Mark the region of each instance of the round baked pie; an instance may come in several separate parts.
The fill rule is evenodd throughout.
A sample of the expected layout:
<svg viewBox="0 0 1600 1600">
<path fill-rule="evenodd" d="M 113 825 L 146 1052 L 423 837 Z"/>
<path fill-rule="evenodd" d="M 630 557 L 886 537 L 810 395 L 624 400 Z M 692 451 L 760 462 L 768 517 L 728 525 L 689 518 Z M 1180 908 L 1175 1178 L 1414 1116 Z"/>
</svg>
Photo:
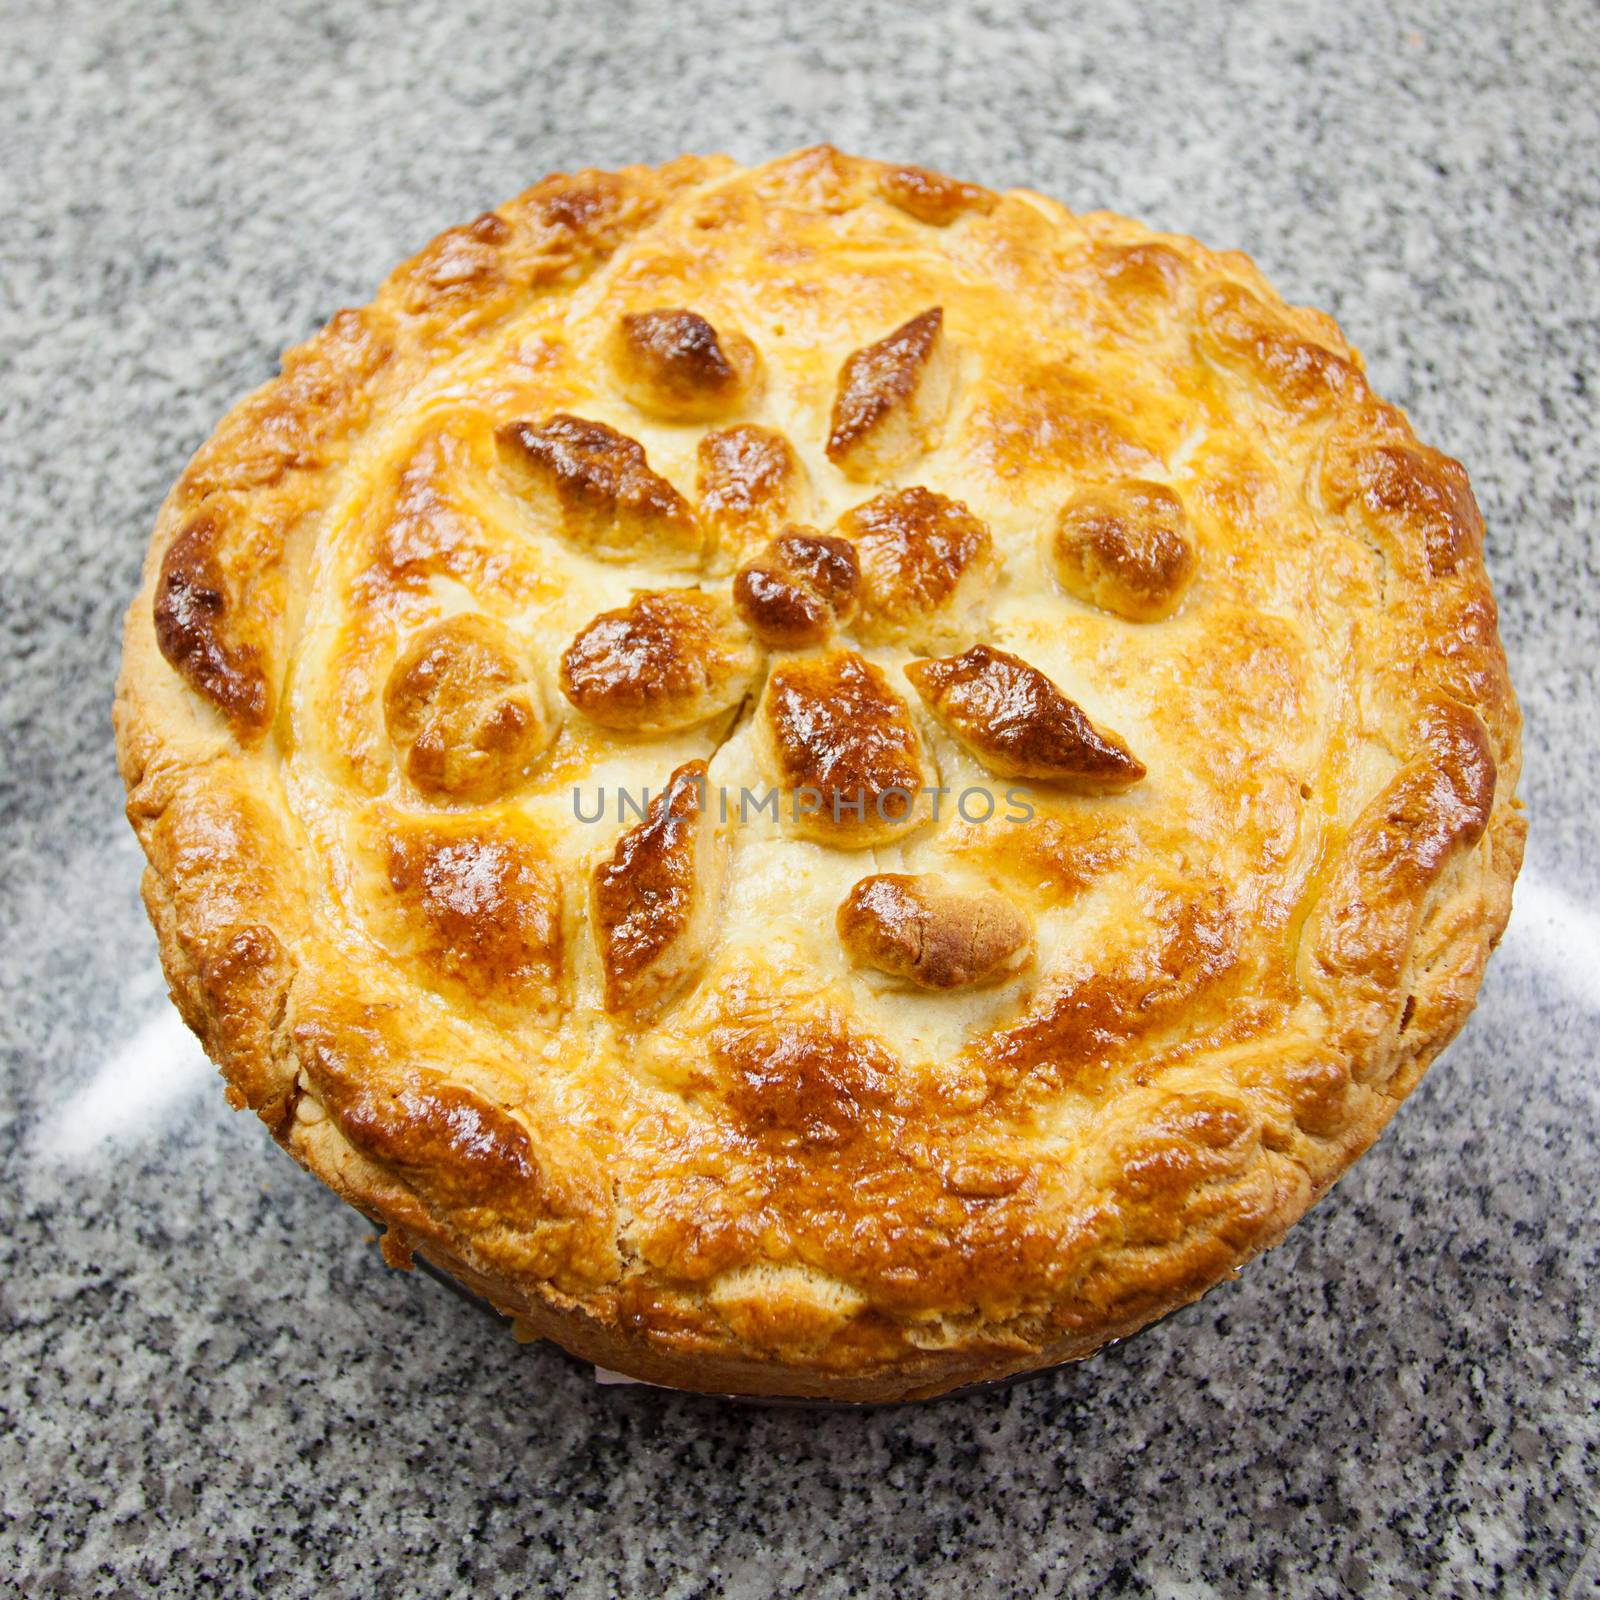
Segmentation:
<svg viewBox="0 0 1600 1600">
<path fill-rule="evenodd" d="M 226 418 L 166 499 L 127 632 L 116 728 L 131 817 L 149 860 L 144 892 L 175 999 L 229 1084 L 293 1156 L 385 1228 L 391 1263 L 422 1253 L 538 1335 L 635 1377 L 706 1391 L 880 1400 L 923 1395 L 1084 1355 L 1196 1296 L 1278 1238 L 1373 1139 L 1471 1008 L 1520 863 L 1519 730 L 1467 476 L 1369 390 L 1360 359 L 1325 315 L 1285 305 L 1248 260 L 1126 221 L 815 148 L 749 170 L 721 158 L 550 178 L 406 262 L 365 309 L 343 311 Z"/>
</svg>

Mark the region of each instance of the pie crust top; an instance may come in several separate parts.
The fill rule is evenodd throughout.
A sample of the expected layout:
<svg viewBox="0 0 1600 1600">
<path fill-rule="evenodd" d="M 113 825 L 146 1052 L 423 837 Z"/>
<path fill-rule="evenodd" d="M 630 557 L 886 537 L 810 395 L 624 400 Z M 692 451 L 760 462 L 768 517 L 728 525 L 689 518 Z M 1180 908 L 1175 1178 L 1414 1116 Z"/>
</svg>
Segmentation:
<svg viewBox="0 0 1600 1600">
<path fill-rule="evenodd" d="M 422 1251 L 543 1337 L 635 1376 L 705 1390 L 887 1400 L 1084 1355 L 1198 1294 L 1279 1237 L 1367 1145 L 1465 1018 L 1507 916 L 1525 830 L 1516 796 L 1520 734 L 1467 475 L 1368 389 L 1361 361 L 1326 315 L 1286 305 L 1248 260 L 1121 219 L 814 148 L 750 169 L 721 157 L 550 178 L 404 263 L 365 309 L 343 311 L 224 419 L 167 498 L 127 628 L 116 732 L 172 993 L 230 1085 L 297 1159 L 386 1227 L 389 1260 Z"/>
</svg>

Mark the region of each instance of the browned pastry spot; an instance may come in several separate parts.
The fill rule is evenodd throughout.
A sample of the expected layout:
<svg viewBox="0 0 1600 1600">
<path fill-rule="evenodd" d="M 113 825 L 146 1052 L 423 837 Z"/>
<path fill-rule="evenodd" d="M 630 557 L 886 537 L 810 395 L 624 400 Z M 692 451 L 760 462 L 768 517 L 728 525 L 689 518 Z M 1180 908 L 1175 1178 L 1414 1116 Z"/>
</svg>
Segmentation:
<svg viewBox="0 0 1600 1600">
<path fill-rule="evenodd" d="M 502 269 L 502 250 L 513 234 L 509 224 L 490 211 L 468 223 L 445 231 L 414 259 L 406 273 L 407 307 L 420 314 L 449 313 L 504 294 L 507 286 Z"/>
<path fill-rule="evenodd" d="M 970 616 L 987 598 L 997 566 L 989 529 L 964 504 L 918 486 L 881 495 L 849 511 L 839 520 L 838 530 L 856 544 L 862 575 L 862 600 L 857 632 L 864 642 L 878 644 L 954 641 L 970 631 Z"/>
<path fill-rule="evenodd" d="M 703 554 L 706 538 L 688 504 L 672 485 L 649 468 L 644 448 L 636 441 L 600 422 L 558 412 L 539 425 L 517 420 L 496 431 L 499 454 L 520 491 L 548 517 L 568 540 L 599 560 L 650 561 L 677 567 L 697 565 Z"/>
<path fill-rule="evenodd" d="M 1060 493 L 1060 484 L 1078 479 L 1097 481 L 1114 472 L 1129 475 L 1144 474 L 1160 467 L 1162 434 L 1171 438 L 1173 408 L 1153 406 L 1133 415 L 1103 377 L 1069 359 L 1042 360 L 1035 356 L 998 371 L 988 370 L 975 381 L 964 432 L 970 437 L 974 454 L 1013 495 L 1042 498 Z"/>
<path fill-rule="evenodd" d="M 917 220 L 931 226 L 947 226 L 968 211 L 991 211 L 998 198 L 990 191 L 915 165 L 904 165 L 885 169 L 878 180 L 881 191 L 888 201 Z"/>
<path fill-rule="evenodd" d="M 467 1207 L 489 1207 L 512 1214 L 534 1210 L 540 1201 L 541 1175 L 528 1136 L 515 1119 L 477 1094 L 436 1074 L 418 1075 L 415 1081 L 391 1089 L 371 1087 L 351 1073 L 348 1093 L 333 1091 L 326 1056 L 318 1050 L 325 1040 L 307 1030 L 297 1030 L 297 1042 L 315 1063 L 310 1071 L 346 1138 L 370 1159 L 388 1163 L 417 1178 L 439 1203 Z"/>
<path fill-rule="evenodd" d="M 1139 479 L 1126 479 L 1079 493 L 1062 508 L 1050 537 L 1049 550 L 1053 572 L 1069 595 L 1133 622 L 1154 622 L 1173 613 L 1193 576 L 1197 559 L 1186 513 L 1178 494 L 1164 485 Z"/>
<path fill-rule="evenodd" d="M 855 546 L 847 539 L 820 534 L 809 528 L 790 527 L 736 574 L 733 586 L 734 605 L 760 641 L 772 648 L 800 648 L 822 643 L 854 614 L 860 585 L 860 570 Z"/>
<path fill-rule="evenodd" d="M 925 756 L 909 710 L 878 669 L 852 651 L 836 651 L 824 656 L 784 660 L 770 673 L 758 721 L 770 771 L 783 794 L 783 818 L 801 836 L 847 848 L 864 848 L 894 839 L 922 825 L 930 815 Z"/>
<path fill-rule="evenodd" d="M 718 331 L 704 316 L 687 309 L 671 308 L 623 314 L 612 339 L 612 363 L 623 392 L 641 411 L 664 420 L 678 422 L 708 421 L 736 410 L 751 397 L 759 380 L 759 357 L 751 341 L 733 330 Z"/>
<path fill-rule="evenodd" d="M 566 698 L 590 720 L 616 731 L 653 734 L 689 727 L 736 706 L 747 692 L 758 664 L 755 650 L 725 598 L 696 590 L 669 590 L 641 593 L 625 608 L 600 614 L 578 632 L 562 656 L 559 679 Z"/>
<path fill-rule="evenodd" d="M 711 1057 L 724 1078 L 723 1099 L 745 1135 L 764 1147 L 781 1151 L 801 1150 L 840 1153 L 898 1131 L 904 1115 L 897 1102 L 895 1058 L 871 1037 L 854 1035 L 838 1017 L 735 1020 L 711 1033 Z M 818 1163 L 819 1172 L 830 1173 L 831 1162 Z"/>
<path fill-rule="evenodd" d="M 1374 535 L 1387 560 L 1424 568 L 1430 581 L 1455 575 L 1464 559 L 1481 554 L 1484 526 L 1464 469 L 1457 461 L 1425 447 L 1399 441 L 1376 443 L 1354 430 L 1335 428 L 1327 441 L 1320 478 L 1323 497 L 1332 511 L 1352 511 Z"/>
<path fill-rule="evenodd" d="M 914 317 L 877 342 L 851 354 L 841 367 L 826 448 L 827 457 L 849 478 L 866 482 L 889 474 L 929 448 L 930 437 L 944 422 L 952 397 L 954 370 L 943 329 L 943 308 L 934 307 Z"/>
<path fill-rule="evenodd" d="M 1326 434 L 1317 481 L 1326 512 L 1346 518 L 1346 530 L 1376 555 L 1383 595 L 1392 605 L 1403 592 L 1415 626 L 1428 629 L 1431 644 L 1416 652 L 1392 652 L 1387 669 L 1394 679 L 1420 685 L 1479 711 L 1490 730 L 1497 762 L 1510 758 L 1520 731 L 1520 720 L 1497 632 L 1497 608 L 1483 568 L 1484 523 L 1462 464 L 1416 440 L 1400 411 L 1371 399 L 1361 409 L 1348 411 Z"/>
<path fill-rule="evenodd" d="M 274 933 L 264 926 L 248 924 L 229 931 L 218 947 L 201 959 L 196 974 L 200 992 L 210 1004 L 212 1025 L 223 1050 L 260 1052 L 262 1059 L 272 1060 L 274 1041 L 272 1036 L 281 1001 L 286 998 L 292 969 L 289 956 Z M 234 1109 L 255 1108 L 266 1124 L 276 1127 L 291 1104 L 292 1089 L 280 1079 L 277 1094 L 261 1094 L 264 1083 L 231 1083 L 226 1094 Z M 281 1075 L 292 1080 L 292 1063 Z M 173 997 L 183 1007 L 181 994 Z"/>
<path fill-rule="evenodd" d="M 665 790 L 651 799 L 645 819 L 620 835 L 610 856 L 594 869 L 591 888 L 592 920 L 604 978 L 604 1004 L 608 1013 L 645 1008 L 665 999 L 688 979 L 703 960 L 713 931 L 713 916 L 727 859 L 727 843 L 707 803 L 707 763 L 695 759 L 674 770 Z"/>
<path fill-rule="evenodd" d="M 1215 361 L 1249 381 L 1257 393 L 1301 421 L 1330 412 L 1342 402 L 1364 398 L 1367 389 L 1357 362 L 1296 330 L 1250 290 L 1237 283 L 1221 282 L 1204 289 L 1199 302 L 1200 347 Z"/>
<path fill-rule="evenodd" d="M 1440 880 L 1449 864 L 1480 841 L 1492 814 L 1498 775 L 1487 731 L 1476 714 L 1452 701 L 1438 698 L 1425 705 L 1413 734 L 1419 749 L 1353 823 L 1338 865 L 1317 908 L 1314 937 L 1308 945 L 1323 973 L 1381 1009 L 1395 1000 L 1397 985 L 1414 941 L 1424 896 Z"/>
<path fill-rule="evenodd" d="M 152 864 L 142 880 L 142 899 L 161 939 L 173 1000 L 215 1059 L 224 1065 L 230 1104 L 255 1110 L 272 1129 L 280 1129 L 294 1101 L 295 1064 L 276 1048 L 276 1032 L 297 965 L 292 950 L 310 912 L 310 899 L 298 857 L 286 846 L 284 823 L 255 756 L 224 755 L 185 771 L 151 762 L 129 794 L 128 815 L 142 835 Z"/>
<path fill-rule="evenodd" d="M 838 908 L 835 925 L 851 961 L 906 980 L 922 989 L 945 990 L 990 982 L 1015 974 L 1029 959 L 1032 928 L 1026 915 L 994 891 L 958 892 L 936 875 L 878 874 L 859 880 Z"/>
<path fill-rule="evenodd" d="M 261 653 L 245 620 L 231 598 L 215 549 L 218 528 L 203 514 L 182 527 L 163 556 L 153 607 L 155 634 L 162 656 L 197 690 L 244 730 L 260 730 L 271 718 L 271 696 L 261 666 Z"/>
<path fill-rule="evenodd" d="M 787 523 L 803 517 L 807 486 L 805 471 L 789 441 L 781 434 L 753 424 L 741 424 L 704 434 L 698 447 L 697 493 L 702 517 L 715 529 L 721 542 L 739 551 L 761 537 L 775 534 Z"/>
<path fill-rule="evenodd" d="M 1107 243 L 1097 248 L 1092 257 L 1092 266 L 1105 289 L 1109 305 L 1125 315 L 1135 308 L 1146 311 L 1170 303 L 1194 271 L 1176 248 L 1154 239 L 1132 243 Z"/>
<path fill-rule="evenodd" d="M 980 644 L 953 658 L 918 660 L 907 665 L 906 673 L 939 723 L 989 769 L 1000 775 L 1043 781 L 1083 793 L 1109 793 L 1126 789 L 1144 777 L 1146 770 L 1116 734 L 1099 728 L 1043 673 L 1012 654 Z"/>
<path fill-rule="evenodd" d="M 429 1257 L 459 1229 L 475 1234 L 473 1257 L 480 1270 L 513 1270 L 528 1254 L 559 1238 L 562 1256 L 583 1260 L 586 1270 L 614 1270 L 615 1244 L 595 1224 L 601 1186 L 592 1167 L 563 1158 L 544 1129 L 535 1137 L 508 1106 L 516 1091 L 510 1083 L 471 1085 L 460 1078 L 449 1051 L 460 1043 L 428 1016 L 402 1018 L 390 1007 L 367 1006 L 326 993 L 307 1006 L 293 1025 L 293 1043 L 319 1124 L 326 1110 L 356 1171 L 367 1165 L 386 1174 L 384 1218 L 401 1232 L 384 1254 L 401 1255 L 412 1242 L 427 1241 Z M 302 1124 L 293 1147 L 306 1151 L 304 1136 L 328 1131 Z"/>
<path fill-rule="evenodd" d="M 516 823 L 394 823 L 386 835 L 386 872 L 395 903 L 398 944 L 440 981 L 474 999 L 513 1007 L 547 1009 L 557 1001 L 563 966 L 562 892 L 559 877 L 534 838 Z"/>
<path fill-rule="evenodd" d="M 502 626 L 481 615 L 462 614 L 431 625 L 415 636 L 393 666 L 384 694 L 385 722 L 409 780 L 429 797 L 482 804 L 501 797 L 520 785 L 553 736 L 554 724 L 546 715 L 543 699 L 514 641 Z"/>
<path fill-rule="evenodd" d="M 976 1051 L 986 1058 L 994 1085 L 1011 1085 L 1035 1077 L 1091 1095 L 1101 1092 L 1131 1048 L 1183 1017 L 1185 1027 L 1199 1032 L 1246 980 L 1238 960 L 1243 931 L 1237 912 L 1223 893 L 1149 887 L 1138 905 L 1127 907 L 1130 926 L 1107 931 L 1107 947 L 1095 951 L 1091 959 L 1066 970 L 1062 987 L 1043 986 L 1033 994 L 1027 1013 L 975 1042 Z"/>
</svg>

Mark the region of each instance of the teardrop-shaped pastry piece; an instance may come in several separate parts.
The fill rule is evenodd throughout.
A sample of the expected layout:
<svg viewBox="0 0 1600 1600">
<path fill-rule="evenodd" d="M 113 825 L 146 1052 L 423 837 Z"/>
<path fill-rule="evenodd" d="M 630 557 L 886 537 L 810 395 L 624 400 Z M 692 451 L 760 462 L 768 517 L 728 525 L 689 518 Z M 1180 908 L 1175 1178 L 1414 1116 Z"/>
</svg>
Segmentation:
<svg viewBox="0 0 1600 1600">
<path fill-rule="evenodd" d="M 864 643 L 902 645 L 916 649 L 947 647 L 969 639 L 992 588 L 998 565 L 989 528 L 966 505 L 918 485 L 882 494 L 846 512 L 837 523 L 838 532 L 856 544 L 862 578 L 861 610 L 855 633 Z"/>
<path fill-rule="evenodd" d="M 838 650 L 826 655 L 784 658 L 771 670 L 755 724 L 766 767 L 779 791 L 779 812 L 786 825 L 803 837 L 842 848 L 859 849 L 879 845 L 920 827 L 931 815 L 927 758 L 911 712 L 878 669 L 854 652 Z"/>
<path fill-rule="evenodd" d="M 1171 614 L 1180 602 L 1196 568 L 1196 552 L 1182 500 L 1173 489 L 1158 483 L 1129 479 L 1081 492 L 1063 507 L 1049 538 L 1049 557 L 1058 582 L 1072 596 L 1132 622 L 1155 622 Z"/>
<path fill-rule="evenodd" d="M 705 552 L 706 536 L 687 502 L 668 481 L 649 468 L 644 448 L 637 441 L 603 423 L 558 412 L 538 425 L 521 420 L 496 430 L 498 453 L 517 490 L 562 537 L 591 557 L 607 561 L 653 563 L 675 569 L 697 567 Z"/>
<path fill-rule="evenodd" d="M 943 308 L 934 307 L 913 318 L 878 341 L 852 353 L 841 366 L 826 447 L 827 457 L 848 477 L 859 482 L 883 479 L 928 449 L 947 415 L 953 391 L 954 364 L 943 330 Z"/>
<path fill-rule="evenodd" d="M 728 853 L 726 833 L 718 827 L 708 794 L 706 761 L 692 760 L 674 771 L 665 790 L 650 801 L 645 819 L 620 835 L 610 856 L 597 865 L 591 879 L 591 917 L 603 974 L 605 1010 L 612 1012 L 637 1010 L 663 1001 L 688 980 L 703 960 L 711 939 Z"/>
<path fill-rule="evenodd" d="M 913 661 L 904 670 L 933 716 L 990 771 L 1002 776 L 1040 781 L 1085 794 L 1123 791 L 1144 777 L 1146 769 L 1116 733 L 1099 727 L 1043 673 L 1012 654 L 979 643 L 959 656 Z"/>
<path fill-rule="evenodd" d="M 753 424 L 739 424 L 704 434 L 697 449 L 697 494 L 702 518 L 717 534 L 721 545 L 739 553 L 778 533 L 787 523 L 804 520 L 808 498 L 806 474 L 792 445 L 781 433 Z"/>
<path fill-rule="evenodd" d="M 727 415 L 749 401 L 759 384 L 759 356 L 749 340 L 734 330 L 716 328 L 701 314 L 680 307 L 625 314 L 620 320 L 612 339 L 612 364 L 622 390 L 639 409 L 658 419 L 675 422 L 707 421 Z"/>
<path fill-rule="evenodd" d="M 803 648 L 824 642 L 855 613 L 860 584 L 860 570 L 855 546 L 847 539 L 821 534 L 812 529 L 790 526 L 735 575 L 732 597 L 741 617 L 763 643 L 772 648 Z"/>
</svg>

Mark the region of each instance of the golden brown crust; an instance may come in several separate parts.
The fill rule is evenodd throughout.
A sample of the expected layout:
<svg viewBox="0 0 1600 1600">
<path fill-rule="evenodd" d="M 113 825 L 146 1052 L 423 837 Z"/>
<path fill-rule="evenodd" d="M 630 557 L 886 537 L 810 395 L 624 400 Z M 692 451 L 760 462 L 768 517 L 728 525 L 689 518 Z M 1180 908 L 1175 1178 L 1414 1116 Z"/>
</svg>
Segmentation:
<svg viewBox="0 0 1600 1600">
<path fill-rule="evenodd" d="M 482 803 L 501 798 L 525 781 L 555 732 L 540 691 L 507 631 L 483 615 L 460 614 L 418 631 L 391 670 L 384 692 L 385 723 L 410 781 L 428 797 Z"/>
<path fill-rule="evenodd" d="M 381 866 L 389 894 L 374 894 L 375 914 L 392 930 L 387 942 L 426 977 L 466 1004 L 551 1009 L 558 1005 L 564 972 L 563 896 L 560 880 L 535 837 L 508 822 L 446 821 L 411 822 L 393 819 L 383 829 Z"/>
<path fill-rule="evenodd" d="M 805 516 L 807 484 L 803 467 L 786 436 L 751 423 L 708 431 L 698 445 L 697 493 L 702 517 L 717 530 L 722 542 L 738 550 Z"/>
<path fill-rule="evenodd" d="M 638 1377 L 718 1391 L 899 1399 L 1085 1354 L 1194 1296 L 1277 1238 L 1367 1145 L 1469 1013 L 1521 859 L 1520 727 L 1482 562 L 1483 527 L 1462 467 L 1419 443 L 1328 318 L 1283 304 L 1248 261 L 1124 221 L 813 149 L 747 172 L 721 160 L 556 177 L 422 250 L 360 311 L 343 312 L 222 422 L 167 498 L 127 629 L 116 737 L 172 995 L 229 1083 L 298 1159 L 391 1230 L 390 1258 L 421 1249 L 537 1333 Z M 889 833 L 852 817 L 726 825 L 713 808 L 725 783 L 941 781 L 896 684 L 914 657 L 976 645 L 987 653 L 961 683 L 1007 683 L 1053 693 L 1124 730 L 1148 776 L 1123 795 L 1034 789 L 1026 816 L 984 827 L 950 802 Z M 563 640 L 694 573 L 730 631 L 735 569 L 761 565 L 832 612 L 819 634 L 767 616 L 768 681 L 754 713 L 636 735 L 575 710 L 546 750 L 514 706 L 556 675 Z M 738 381 L 720 397 L 742 420 L 706 434 L 637 406 L 606 350 L 625 314 L 692 307 Z M 862 570 L 859 609 L 766 546 L 791 522 L 839 517 Z M 584 779 L 650 785 L 703 764 L 708 785 L 598 833 L 574 820 L 566 793 Z M 1111 533 L 1077 541 L 1057 589 L 1053 540 L 1061 507 L 1130 494 Z M 977 712 L 952 721 L 950 789 L 1007 767 Z M 682 703 L 732 709 L 760 667 L 749 641 Z M 863 519 L 861 481 L 939 512 Z M 763 381 L 741 379 L 731 335 L 759 340 Z M 887 909 L 859 884 L 903 878 Z"/>
<path fill-rule="evenodd" d="M 610 856 L 595 867 L 591 888 L 596 946 L 602 968 L 607 1011 L 639 1010 L 666 997 L 687 979 L 705 955 L 726 857 L 726 844 L 708 804 L 707 764 L 692 760 L 674 771 L 663 790 L 650 801 L 646 818 L 620 836 Z"/>
<path fill-rule="evenodd" d="M 523 420 L 505 425 L 496 434 L 501 456 L 516 483 L 549 522 L 577 546 L 601 559 L 621 561 L 670 558 L 674 565 L 695 565 L 705 542 L 688 503 L 669 482 L 649 468 L 644 449 L 637 441 L 601 422 L 558 413 L 536 425 Z"/>
<path fill-rule="evenodd" d="M 886 168 L 879 176 L 879 187 L 890 203 L 922 223 L 937 227 L 947 226 L 969 211 L 987 212 L 993 208 L 996 198 L 991 192 L 915 165 Z"/>
<path fill-rule="evenodd" d="M 995 571 L 994 546 L 988 528 L 961 503 L 919 486 L 880 495 L 844 514 L 838 531 L 856 544 L 862 577 L 860 637 L 871 644 L 928 643 L 959 638 L 988 597 Z"/>
<path fill-rule="evenodd" d="M 216 522 L 202 512 L 182 528 L 164 554 L 154 606 L 154 625 L 162 656 L 244 732 L 253 733 L 263 727 L 271 712 L 271 702 L 257 644 L 240 599 L 231 596 L 214 552 L 219 532 Z"/>
<path fill-rule="evenodd" d="M 784 808 L 797 834 L 822 842 L 857 849 L 888 842 L 923 825 L 928 820 L 928 767 L 918 732 L 906 706 L 879 670 L 854 651 L 840 651 L 783 662 L 770 673 L 757 717 L 772 780 L 784 798 Z"/>
</svg>

